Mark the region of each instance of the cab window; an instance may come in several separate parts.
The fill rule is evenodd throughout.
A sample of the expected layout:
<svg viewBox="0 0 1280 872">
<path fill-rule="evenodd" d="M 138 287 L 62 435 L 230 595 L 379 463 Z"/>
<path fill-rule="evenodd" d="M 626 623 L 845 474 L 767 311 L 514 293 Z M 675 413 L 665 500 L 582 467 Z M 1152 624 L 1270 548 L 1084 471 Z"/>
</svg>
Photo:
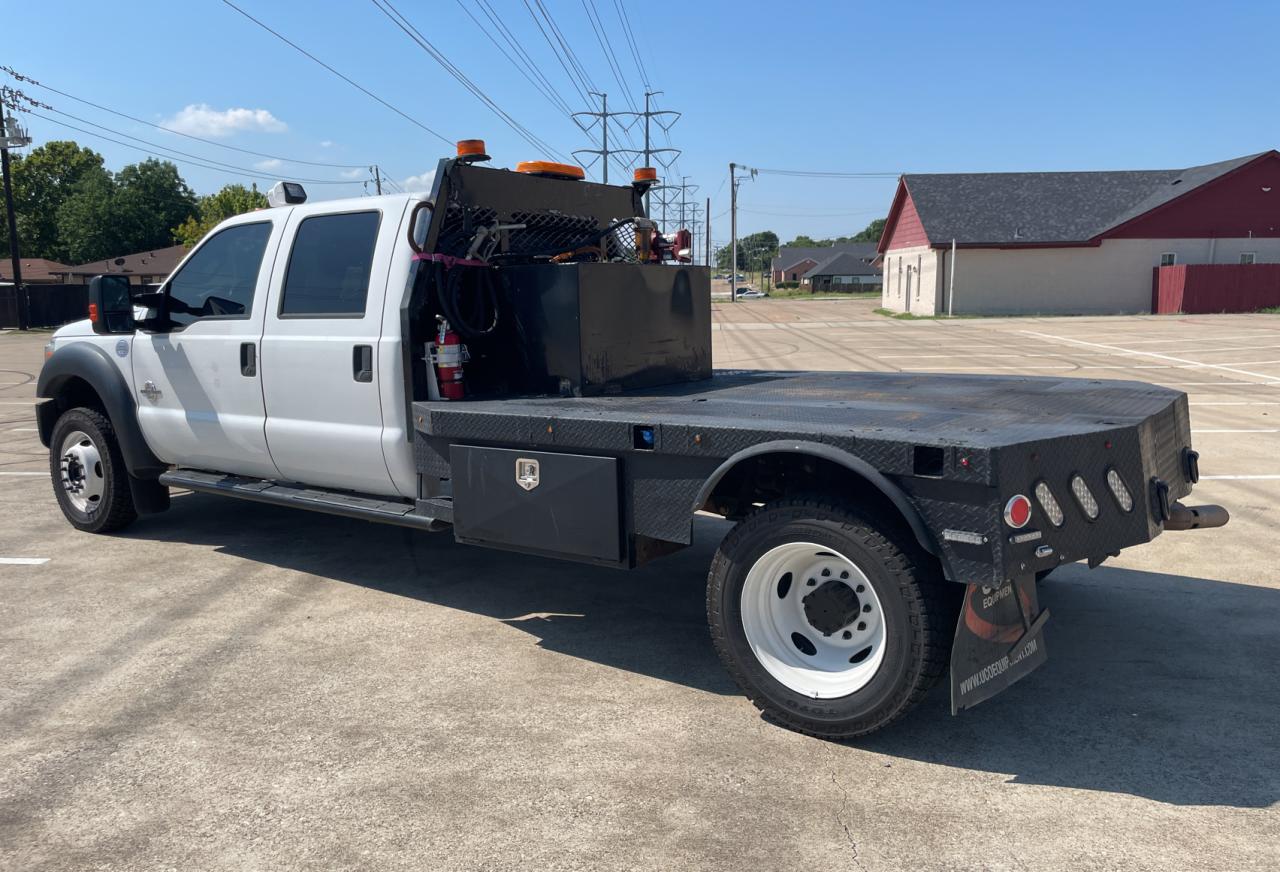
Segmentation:
<svg viewBox="0 0 1280 872">
<path fill-rule="evenodd" d="M 167 287 L 170 320 L 176 325 L 185 326 L 197 320 L 209 318 L 249 318 L 261 264 L 271 229 L 271 222 L 257 222 L 233 226 L 220 231 L 205 241 L 170 280 Z"/>
<path fill-rule="evenodd" d="M 280 311 L 280 317 L 359 317 L 364 315 L 370 275 L 380 218 L 378 211 L 315 216 L 302 220 L 296 233 L 284 282 Z"/>
</svg>

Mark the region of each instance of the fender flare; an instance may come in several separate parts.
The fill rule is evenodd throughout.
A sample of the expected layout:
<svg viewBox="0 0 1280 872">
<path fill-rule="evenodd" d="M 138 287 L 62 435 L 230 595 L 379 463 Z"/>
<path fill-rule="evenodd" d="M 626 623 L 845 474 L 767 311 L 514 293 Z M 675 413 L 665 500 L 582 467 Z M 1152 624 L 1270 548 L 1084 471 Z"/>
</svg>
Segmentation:
<svg viewBox="0 0 1280 872">
<path fill-rule="evenodd" d="M 73 342 L 57 349 L 45 363 L 40 373 L 36 393 L 38 397 L 56 400 L 65 385 L 74 377 L 83 380 L 96 392 L 113 427 L 127 468 L 131 476 L 140 479 L 156 479 L 168 466 L 153 454 L 146 442 L 140 429 L 132 391 L 117 367 L 104 350 L 91 342 Z M 42 443 L 48 447 L 53 427 L 62 410 L 57 402 L 46 402 L 37 406 L 38 429 Z"/>
<path fill-rule="evenodd" d="M 864 460 L 846 451 L 826 444 L 806 441 L 780 440 L 757 444 L 734 454 L 725 460 L 704 483 L 697 496 L 693 508 L 694 512 L 700 510 L 721 480 L 738 464 L 753 457 L 769 454 L 783 454 L 806 455 L 836 463 L 861 477 L 883 494 L 897 508 L 921 546 L 929 553 L 946 562 L 942 550 L 917 509 L 901 488 Z"/>
</svg>

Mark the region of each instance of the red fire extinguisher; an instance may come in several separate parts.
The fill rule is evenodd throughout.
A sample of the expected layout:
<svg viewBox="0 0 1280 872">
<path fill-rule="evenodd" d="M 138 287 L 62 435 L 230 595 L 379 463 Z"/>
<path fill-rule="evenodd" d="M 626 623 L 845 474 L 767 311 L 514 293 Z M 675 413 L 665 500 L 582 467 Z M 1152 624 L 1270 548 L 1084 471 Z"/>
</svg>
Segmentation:
<svg viewBox="0 0 1280 872">
<path fill-rule="evenodd" d="M 438 338 L 434 356 L 439 390 L 441 398 L 447 400 L 462 400 L 465 395 L 463 364 L 466 358 L 466 347 L 462 344 L 460 336 L 451 328 L 447 321 L 442 320 L 439 327 Z"/>
</svg>

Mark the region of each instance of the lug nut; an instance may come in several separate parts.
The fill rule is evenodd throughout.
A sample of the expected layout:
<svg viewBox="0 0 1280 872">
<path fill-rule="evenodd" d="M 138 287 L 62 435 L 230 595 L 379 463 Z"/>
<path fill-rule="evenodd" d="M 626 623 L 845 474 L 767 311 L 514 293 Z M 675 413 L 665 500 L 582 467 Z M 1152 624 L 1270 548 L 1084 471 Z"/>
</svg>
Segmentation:
<svg viewBox="0 0 1280 872">
<path fill-rule="evenodd" d="M 811 587 L 816 585 L 816 580 L 812 578 L 811 578 L 807 580 L 806 584 Z"/>
<path fill-rule="evenodd" d="M 857 593 L 863 593 L 865 590 L 865 586 L 862 584 L 858 584 L 855 589 Z"/>
<path fill-rule="evenodd" d="M 857 626 L 858 631 L 864 631 L 867 626 L 865 622 L 860 621 Z"/>
<path fill-rule="evenodd" d="M 869 613 L 871 610 L 871 605 L 869 604 L 865 604 L 861 610 L 865 613 Z"/>
<path fill-rule="evenodd" d="M 824 568 L 821 572 L 822 577 L 830 577 L 831 573 L 830 569 Z"/>
<path fill-rule="evenodd" d="M 842 634 L 842 637 L 847 640 L 852 638 L 852 634 L 849 630 L 845 630 Z"/>
<path fill-rule="evenodd" d="M 846 570 L 840 573 L 840 577 L 843 581 L 843 579 L 848 579 L 849 577 L 849 572 Z"/>
</svg>

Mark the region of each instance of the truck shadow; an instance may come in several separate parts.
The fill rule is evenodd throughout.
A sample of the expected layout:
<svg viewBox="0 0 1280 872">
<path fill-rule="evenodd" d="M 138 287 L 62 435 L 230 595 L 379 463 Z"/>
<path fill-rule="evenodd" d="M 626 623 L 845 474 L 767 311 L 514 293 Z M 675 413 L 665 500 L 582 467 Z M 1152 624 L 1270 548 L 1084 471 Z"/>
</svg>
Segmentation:
<svg viewBox="0 0 1280 872">
<path fill-rule="evenodd" d="M 1134 795 L 1168 803 L 1262 808 L 1280 800 L 1280 674 L 1280 590 L 1196 578 L 1105 567 L 1091 572 L 1078 565 L 1065 567 L 1041 586 L 1042 604 L 1050 609 L 1049 663 L 996 699 L 951 718 L 947 687 L 939 686 L 917 710 L 886 732 L 849 744 L 876 753 L 973 770 L 1009 774 L 1013 783 L 1077 788 Z M 166 517 L 134 526 L 131 538 L 204 545 L 243 558 L 501 620 L 536 637 L 544 649 L 717 694 L 738 693 L 720 665 L 705 630 L 704 577 L 714 549 L 730 525 L 710 519 L 697 519 L 694 546 L 639 570 L 626 572 L 457 545 L 448 534 L 436 535 L 236 501 L 187 494 L 176 498 Z"/>
</svg>

